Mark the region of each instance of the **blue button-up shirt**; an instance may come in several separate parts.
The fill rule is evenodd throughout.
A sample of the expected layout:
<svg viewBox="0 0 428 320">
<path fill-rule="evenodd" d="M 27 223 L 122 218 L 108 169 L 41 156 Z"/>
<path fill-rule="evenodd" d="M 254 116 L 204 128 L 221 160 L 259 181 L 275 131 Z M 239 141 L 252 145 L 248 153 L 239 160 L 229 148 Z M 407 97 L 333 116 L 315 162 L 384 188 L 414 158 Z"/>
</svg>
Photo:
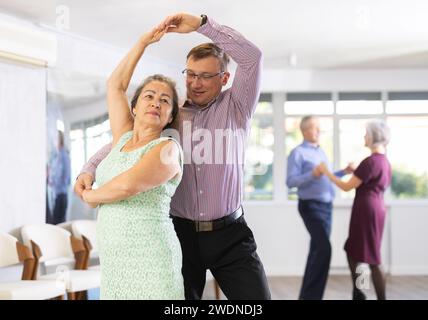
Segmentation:
<svg viewBox="0 0 428 320">
<path fill-rule="evenodd" d="M 58 151 L 51 164 L 49 179 L 50 184 L 53 188 L 55 192 L 55 195 L 63 194 L 67 194 L 70 183 L 70 170 L 71 172 L 70 163 L 70 158 L 68 153 L 64 148 L 60 148 Z"/>
<path fill-rule="evenodd" d="M 297 188 L 299 192 L 297 192 L 299 199 L 306 200 L 316 200 L 327 203 L 333 201 L 335 196 L 335 190 L 333 185 L 327 177 L 323 175 L 318 178 L 313 176 L 312 172 L 315 167 L 322 162 L 326 163 L 331 171 L 331 166 L 325 153 L 319 146 L 315 146 L 305 140 L 304 142 L 292 150 L 288 158 L 287 169 L 287 176 L 286 183 L 289 188 Z M 334 173 L 337 177 L 342 177 L 344 174 L 343 170 Z"/>
</svg>

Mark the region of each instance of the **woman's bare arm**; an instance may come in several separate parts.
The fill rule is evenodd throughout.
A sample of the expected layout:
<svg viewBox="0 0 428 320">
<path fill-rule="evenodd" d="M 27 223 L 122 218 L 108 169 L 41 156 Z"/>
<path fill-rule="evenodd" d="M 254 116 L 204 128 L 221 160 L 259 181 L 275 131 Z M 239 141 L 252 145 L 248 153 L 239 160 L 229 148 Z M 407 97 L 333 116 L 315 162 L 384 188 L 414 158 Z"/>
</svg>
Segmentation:
<svg viewBox="0 0 428 320">
<path fill-rule="evenodd" d="M 102 203 L 110 203 L 126 199 L 139 193 L 149 190 L 165 183 L 176 176 L 181 173 L 181 168 L 179 160 L 180 152 L 176 143 L 172 141 L 165 141 L 156 146 L 141 158 L 133 167 L 112 179 L 112 180 L 96 190 L 83 190 L 83 200 L 92 206 Z"/>
<path fill-rule="evenodd" d="M 121 136 L 126 132 L 132 130 L 133 126 L 133 118 L 131 114 L 128 99 L 126 93 L 133 74 L 137 64 L 144 52 L 147 46 L 155 42 L 159 41 L 166 31 L 155 28 L 149 32 L 145 33 L 122 60 L 110 76 L 107 82 L 107 100 L 108 110 L 113 139 L 113 145 L 115 145 Z"/>
</svg>

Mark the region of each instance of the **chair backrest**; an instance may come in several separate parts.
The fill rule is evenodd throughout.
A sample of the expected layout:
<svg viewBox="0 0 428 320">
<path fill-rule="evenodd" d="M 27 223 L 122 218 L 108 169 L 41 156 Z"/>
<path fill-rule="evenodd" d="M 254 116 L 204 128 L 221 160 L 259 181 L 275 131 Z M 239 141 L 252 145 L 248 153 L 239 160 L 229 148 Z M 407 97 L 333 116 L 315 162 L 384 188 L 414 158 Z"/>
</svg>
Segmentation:
<svg viewBox="0 0 428 320">
<path fill-rule="evenodd" d="M 82 236 L 86 237 L 90 242 L 92 247 L 92 253 L 97 253 L 98 251 L 97 239 L 96 232 L 96 221 L 92 220 L 75 220 L 77 221 L 73 221 L 71 226 L 72 232 L 74 236 L 82 240 Z"/>
<path fill-rule="evenodd" d="M 67 258 L 74 258 L 71 244 L 70 233 L 66 230 L 51 224 L 42 224 L 40 225 L 25 225 L 21 230 L 23 241 L 28 246 L 32 248 L 31 241 L 35 242 L 40 248 L 42 255 L 39 261 L 43 262 L 54 259 Z"/>
<path fill-rule="evenodd" d="M 17 242 L 18 240 L 14 237 L 6 233 L 0 232 L 0 267 L 5 267 L 17 264 L 21 263 L 20 262 L 20 261 L 17 250 Z"/>
<path fill-rule="evenodd" d="M 59 223 L 61 224 L 56 224 L 56 226 L 60 227 L 70 232 L 71 234 L 72 232 L 72 231 L 71 227 L 72 223 L 71 221 L 66 221 L 68 222 Z"/>
</svg>

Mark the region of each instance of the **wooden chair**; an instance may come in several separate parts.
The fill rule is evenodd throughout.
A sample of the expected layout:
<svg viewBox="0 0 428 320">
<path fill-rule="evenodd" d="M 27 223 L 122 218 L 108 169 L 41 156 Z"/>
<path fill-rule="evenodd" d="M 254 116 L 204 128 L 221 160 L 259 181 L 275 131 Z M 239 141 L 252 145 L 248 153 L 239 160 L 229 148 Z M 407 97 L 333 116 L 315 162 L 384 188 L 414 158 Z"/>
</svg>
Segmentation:
<svg viewBox="0 0 428 320">
<path fill-rule="evenodd" d="M 97 222 L 93 220 L 76 220 L 71 223 L 71 227 L 72 233 L 77 239 L 81 239 L 87 252 L 87 259 L 85 262 L 85 269 L 94 270 L 100 270 L 99 259 L 99 255 L 97 239 L 96 232 L 96 226 Z"/>
<path fill-rule="evenodd" d="M 58 299 L 62 299 L 66 292 L 64 283 L 58 283 L 54 281 L 41 281 L 33 280 L 36 267 L 36 260 L 29 248 L 21 243 L 14 237 L 6 233 L 0 233 L 0 267 L 7 267 L 23 263 L 23 268 L 21 281 L 5 282 L 0 283 L 0 300 L 21 300 Z"/>
<path fill-rule="evenodd" d="M 87 252 L 82 241 L 73 236 L 66 230 L 57 226 L 46 224 L 42 225 L 29 225 L 22 227 L 21 232 L 24 243 L 31 247 L 38 266 L 44 263 L 46 269 L 46 263 L 57 266 L 56 272 L 51 273 L 47 272 L 39 277 L 36 267 L 34 273 L 34 279 L 47 280 L 54 280 L 65 283 L 68 299 L 72 300 L 82 297 L 80 292 L 99 287 L 100 285 L 100 272 L 95 270 L 84 270 L 87 257 Z M 67 267 L 71 262 L 74 262 L 74 270 Z"/>
</svg>

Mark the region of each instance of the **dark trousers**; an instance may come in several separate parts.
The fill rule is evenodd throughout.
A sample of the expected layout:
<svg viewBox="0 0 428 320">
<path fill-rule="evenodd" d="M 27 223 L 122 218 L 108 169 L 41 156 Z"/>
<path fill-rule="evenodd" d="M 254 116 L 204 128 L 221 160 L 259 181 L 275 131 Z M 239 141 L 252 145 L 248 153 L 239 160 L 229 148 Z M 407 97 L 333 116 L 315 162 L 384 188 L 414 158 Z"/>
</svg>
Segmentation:
<svg viewBox="0 0 428 320">
<path fill-rule="evenodd" d="M 45 219 L 46 223 L 50 224 L 52 219 L 51 212 L 51 211 L 49 207 L 48 193 L 46 190 L 46 215 Z"/>
<path fill-rule="evenodd" d="M 328 276 L 331 257 L 331 245 L 329 239 L 331 231 L 331 224 L 332 204 L 313 200 L 299 200 L 298 205 L 298 210 L 311 237 L 310 246 L 310 250 L 308 256 L 302 285 L 299 298 L 305 300 L 321 300 L 323 296 Z"/>
<path fill-rule="evenodd" d="M 209 269 L 228 299 L 258 299 L 263 300 L 271 298 L 263 266 L 256 252 L 257 247 L 252 232 L 247 225 L 242 215 L 232 224 L 219 230 L 204 232 L 196 232 L 194 225 L 180 219 L 173 218 L 174 227 L 180 242 L 183 256 L 182 265 L 182 272 L 184 280 L 185 296 L 186 300 L 200 300 L 202 296 L 206 280 L 206 271 Z"/>
<path fill-rule="evenodd" d="M 65 218 L 67 207 L 67 194 L 60 194 L 56 196 L 55 204 L 51 223 L 54 224 L 58 224 L 64 222 L 65 222 Z"/>
</svg>

